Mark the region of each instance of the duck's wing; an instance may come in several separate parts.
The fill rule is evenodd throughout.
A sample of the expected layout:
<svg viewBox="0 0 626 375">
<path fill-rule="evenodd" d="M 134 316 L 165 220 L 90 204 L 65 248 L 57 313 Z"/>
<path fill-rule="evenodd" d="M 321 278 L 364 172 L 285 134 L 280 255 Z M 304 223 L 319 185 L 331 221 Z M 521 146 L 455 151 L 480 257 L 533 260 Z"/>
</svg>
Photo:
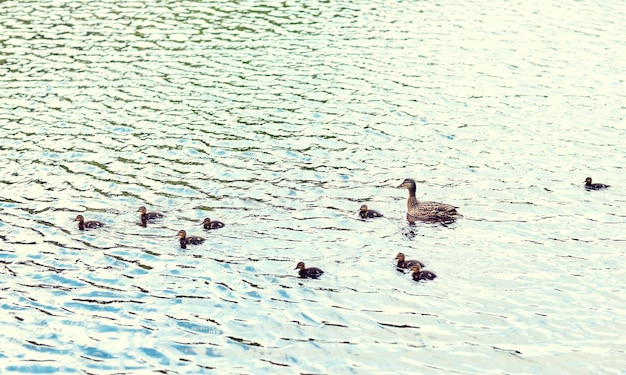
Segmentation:
<svg viewBox="0 0 626 375">
<path fill-rule="evenodd" d="M 459 218 L 462 218 L 463 216 L 459 214 L 445 213 L 436 214 L 431 212 L 418 215 L 412 215 L 408 212 L 406 217 L 410 225 L 412 225 L 419 221 L 419 222 L 430 223 L 452 224 L 454 222 Z"/>
<path fill-rule="evenodd" d="M 412 216 L 420 217 L 421 216 L 448 216 L 457 214 L 456 207 L 445 203 L 435 202 L 420 202 L 417 204 L 412 206 L 409 212 Z"/>
<path fill-rule="evenodd" d="M 424 280 L 432 280 L 436 278 L 436 275 L 430 271 L 424 270 L 421 271 L 413 274 L 412 276 L 413 280 L 417 281 Z"/>
<path fill-rule="evenodd" d="M 187 238 L 187 243 L 192 244 L 200 244 L 204 242 L 205 240 L 204 238 L 196 236 L 190 236 L 188 237 Z"/>
<path fill-rule="evenodd" d="M 419 264 L 421 268 L 425 267 L 425 264 L 422 262 L 418 260 L 407 260 L 409 261 L 405 261 L 406 268 L 410 268 L 414 266 L 415 265 Z"/>
<path fill-rule="evenodd" d="M 429 207 L 431 207 L 433 211 L 440 212 L 450 213 L 452 212 L 456 213 L 456 209 L 458 208 L 449 204 L 437 202 L 427 202 L 425 203 L 429 203 Z"/>
<path fill-rule="evenodd" d="M 317 278 L 323 274 L 324 272 L 324 271 L 318 268 L 312 267 L 312 268 L 307 269 L 309 277 L 313 278 Z"/>
<path fill-rule="evenodd" d="M 97 221 L 87 221 L 83 223 L 86 228 L 94 228 L 103 227 L 104 225 L 104 223 Z"/>
<path fill-rule="evenodd" d="M 373 210 L 369 210 L 368 213 L 368 217 L 373 218 L 379 217 L 383 217 L 383 215 L 377 211 Z"/>
<path fill-rule="evenodd" d="M 146 215 L 148 220 L 149 219 L 159 219 L 164 217 L 164 215 L 160 213 L 156 212 L 148 212 Z"/>
</svg>

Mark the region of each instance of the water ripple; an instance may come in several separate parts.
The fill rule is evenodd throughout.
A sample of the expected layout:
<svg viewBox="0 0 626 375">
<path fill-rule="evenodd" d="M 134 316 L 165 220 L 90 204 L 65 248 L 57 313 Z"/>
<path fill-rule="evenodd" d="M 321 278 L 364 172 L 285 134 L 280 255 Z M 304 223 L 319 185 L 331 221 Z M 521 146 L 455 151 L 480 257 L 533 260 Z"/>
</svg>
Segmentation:
<svg viewBox="0 0 626 375">
<path fill-rule="evenodd" d="M 0 173 L 0 306 L 4 316 L 0 368 L 9 373 L 255 372 L 344 373 L 402 372 L 405 368 L 452 373 L 593 373 L 622 371 L 624 298 L 618 282 L 624 265 L 623 165 L 624 71 L 619 37 L 626 15 L 619 3 L 590 4 L 555 1 L 539 4 L 453 2 L 446 4 L 377 0 L 366 4 L 301 2 L 253 4 L 192 2 L 149 4 L 142 1 L 55 4 L 35 1 L 1 3 L 0 130 L 4 167 Z M 418 198 L 458 205 L 464 218 L 449 226 L 405 223 L 406 191 L 394 188 L 407 176 L 418 180 Z M 439 277 L 433 282 L 415 283 L 407 273 L 397 272 L 392 259 L 399 250 L 422 261 Z M 298 279 L 294 266 L 299 261 L 325 269 L 320 280 Z M 203 245 L 180 249 L 176 235 L 179 229 L 208 238 Z M 143 228 L 139 225 L 138 206 L 165 213 L 165 217 Z M 97 230 L 79 231 L 73 219 L 79 214 L 107 225 Z M 384 213 L 384 219 L 360 220 L 356 213 L 362 202 Z M 585 176 L 613 185 L 608 191 L 591 192 L 581 188 Z M 227 223 L 221 230 L 205 231 L 200 225 L 205 216 Z M 393 360 L 381 359 L 382 351 L 395 353 Z"/>
</svg>

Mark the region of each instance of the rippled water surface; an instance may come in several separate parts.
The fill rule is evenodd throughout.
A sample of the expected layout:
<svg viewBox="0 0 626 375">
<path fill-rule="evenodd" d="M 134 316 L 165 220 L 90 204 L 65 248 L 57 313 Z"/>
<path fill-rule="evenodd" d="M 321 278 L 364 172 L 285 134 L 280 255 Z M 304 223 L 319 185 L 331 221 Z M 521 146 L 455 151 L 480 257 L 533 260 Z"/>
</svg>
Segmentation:
<svg viewBox="0 0 626 375">
<path fill-rule="evenodd" d="M 149 373 L 303 373 L 626 374 L 626 305 L 624 269 L 626 264 L 625 115 L 626 9 L 621 1 L 591 2 L 442 2 L 389 0 L 253 2 L 239 1 L 8 1 L 0 2 L 0 130 L 3 167 L 0 171 L 0 372 L 112 374 Z M 418 180 L 418 198 L 453 203 L 465 217 L 450 225 L 408 224 L 405 220 L 407 192 L 396 188 L 407 176 Z M 398 251 L 423 261 L 439 278 L 420 284 L 394 268 L 393 259 Z M 320 280 L 300 280 L 293 268 L 299 260 L 326 271 Z M 204 244 L 180 250 L 176 236 L 179 229 L 208 238 Z M 141 228 L 137 210 L 142 205 L 165 214 L 163 219 Z M 79 214 L 107 225 L 98 230 L 79 231 L 73 219 Z M 384 218 L 362 221 L 356 214 L 362 202 L 385 214 Z M 606 191 L 585 191 L 581 185 L 585 177 L 613 185 Z M 226 223 L 225 228 L 207 233 L 199 224 L 206 216 Z"/>
</svg>

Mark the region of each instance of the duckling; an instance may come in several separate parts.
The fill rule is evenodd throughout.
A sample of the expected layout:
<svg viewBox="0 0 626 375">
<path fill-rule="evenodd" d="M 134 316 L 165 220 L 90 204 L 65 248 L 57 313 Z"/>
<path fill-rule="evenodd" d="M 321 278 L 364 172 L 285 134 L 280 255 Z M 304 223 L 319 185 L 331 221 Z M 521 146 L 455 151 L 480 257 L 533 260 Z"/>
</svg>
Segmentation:
<svg viewBox="0 0 626 375">
<path fill-rule="evenodd" d="M 374 210 L 369 210 L 367 205 L 363 204 L 360 208 L 359 213 L 360 217 L 364 219 L 369 218 L 383 217 L 384 216 L 380 213 Z"/>
<path fill-rule="evenodd" d="M 427 280 L 432 280 L 436 278 L 437 276 L 433 272 L 425 270 L 422 270 L 422 267 L 418 264 L 414 264 L 411 269 L 413 271 L 412 273 L 412 277 L 414 281 Z"/>
<path fill-rule="evenodd" d="M 611 185 L 609 185 L 598 183 L 592 183 L 592 179 L 591 177 L 587 177 L 585 180 L 585 188 L 588 190 L 598 190 L 607 188 Z"/>
<path fill-rule="evenodd" d="M 299 269 L 299 274 L 300 278 L 311 278 L 316 279 L 321 276 L 324 272 L 324 271 L 318 268 L 314 267 L 309 268 L 305 268 L 305 263 L 300 261 L 294 269 Z"/>
<path fill-rule="evenodd" d="M 223 228 L 226 225 L 222 222 L 218 221 L 211 221 L 210 218 L 205 218 L 202 224 L 204 228 L 208 230 L 215 229 Z"/>
<path fill-rule="evenodd" d="M 98 228 L 104 226 L 105 224 L 101 222 L 97 221 L 85 221 L 83 216 L 78 214 L 74 221 L 78 221 L 78 226 L 79 230 L 83 230 L 86 228 Z"/>
<path fill-rule="evenodd" d="M 426 266 L 421 261 L 417 260 L 405 260 L 405 254 L 401 252 L 400 253 L 399 252 L 394 260 L 398 260 L 397 264 L 397 268 L 407 269 L 408 268 L 412 268 L 415 264 L 419 265 L 422 267 Z"/>
<path fill-rule="evenodd" d="M 163 214 L 156 212 L 147 212 L 147 210 L 145 206 L 141 206 L 138 210 L 137 212 L 140 212 L 141 226 L 146 227 L 147 225 L 148 220 L 151 220 L 163 218 L 164 216 Z"/>
<path fill-rule="evenodd" d="M 186 249 L 186 248 L 188 244 L 192 245 L 196 245 L 201 244 L 206 240 L 204 238 L 197 236 L 191 236 L 187 237 L 186 232 L 185 230 L 179 230 L 178 235 L 181 249 Z"/>
<path fill-rule="evenodd" d="M 409 196 L 407 202 L 408 213 L 407 218 L 411 221 L 419 220 L 423 221 L 446 222 L 453 221 L 458 217 L 463 217 L 456 211 L 457 207 L 445 203 L 433 202 L 421 202 L 416 199 L 416 184 L 413 179 L 407 178 L 403 182 L 398 188 L 404 188 L 409 190 Z"/>
</svg>

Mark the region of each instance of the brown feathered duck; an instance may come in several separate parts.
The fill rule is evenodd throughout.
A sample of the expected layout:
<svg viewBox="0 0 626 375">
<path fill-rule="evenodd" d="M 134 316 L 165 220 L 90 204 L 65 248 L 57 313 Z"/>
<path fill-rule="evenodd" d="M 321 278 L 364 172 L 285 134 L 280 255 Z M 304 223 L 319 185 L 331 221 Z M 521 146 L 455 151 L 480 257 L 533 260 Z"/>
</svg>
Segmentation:
<svg viewBox="0 0 626 375">
<path fill-rule="evenodd" d="M 147 212 L 147 210 L 145 206 L 140 206 L 137 212 L 141 212 L 140 213 L 141 226 L 145 227 L 147 226 L 147 222 L 155 219 L 159 219 L 164 217 L 164 215 L 160 213 L 156 212 Z"/>
<path fill-rule="evenodd" d="M 407 217 L 410 221 L 443 222 L 448 222 L 453 221 L 457 218 L 462 217 L 457 211 L 457 207 L 445 203 L 435 202 L 421 202 L 416 199 L 416 184 L 413 179 L 407 178 L 397 188 L 406 188 L 409 192 L 409 196 L 407 202 Z"/>
<path fill-rule="evenodd" d="M 396 260 L 398 261 L 396 267 L 398 268 L 405 269 L 412 268 L 415 264 L 419 265 L 422 267 L 426 266 L 421 261 L 417 260 L 405 260 L 405 254 L 401 252 L 399 253 L 398 253 L 395 259 Z"/>
<path fill-rule="evenodd" d="M 411 267 L 412 273 L 412 277 L 414 281 L 427 280 L 432 280 L 436 278 L 437 276 L 433 272 L 426 270 L 422 270 L 422 267 L 418 264 L 416 264 Z"/>
<path fill-rule="evenodd" d="M 587 190 L 598 190 L 607 188 L 611 185 L 608 185 L 600 183 L 592 183 L 592 179 L 591 177 L 587 177 L 585 180 L 585 185 L 584 185 Z"/>
<path fill-rule="evenodd" d="M 360 217 L 364 219 L 369 218 L 383 217 L 383 215 L 377 211 L 368 209 L 368 205 L 364 204 L 360 207 L 359 213 Z"/>
<path fill-rule="evenodd" d="M 97 228 L 104 226 L 105 224 L 99 221 L 94 221 L 96 220 L 90 221 L 85 221 L 83 215 L 77 215 L 74 221 L 78 221 L 78 226 L 79 230 L 83 230 L 86 228 L 90 229 Z"/>
<path fill-rule="evenodd" d="M 205 218 L 203 222 L 202 223 L 203 227 L 208 230 L 215 229 L 223 228 L 226 225 L 222 222 L 218 221 L 211 221 L 210 218 Z"/>
<path fill-rule="evenodd" d="M 181 229 L 178 233 L 178 235 L 181 249 L 186 249 L 187 245 L 195 245 L 202 244 L 205 240 L 204 238 L 197 236 L 187 236 L 186 231 Z"/>
<path fill-rule="evenodd" d="M 304 262 L 298 262 L 296 268 L 293 269 L 299 269 L 299 274 L 300 278 L 311 278 L 316 279 L 321 276 L 324 272 L 324 271 L 318 268 L 314 267 L 306 268 Z"/>
</svg>

